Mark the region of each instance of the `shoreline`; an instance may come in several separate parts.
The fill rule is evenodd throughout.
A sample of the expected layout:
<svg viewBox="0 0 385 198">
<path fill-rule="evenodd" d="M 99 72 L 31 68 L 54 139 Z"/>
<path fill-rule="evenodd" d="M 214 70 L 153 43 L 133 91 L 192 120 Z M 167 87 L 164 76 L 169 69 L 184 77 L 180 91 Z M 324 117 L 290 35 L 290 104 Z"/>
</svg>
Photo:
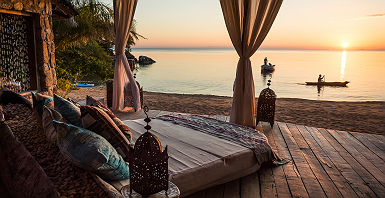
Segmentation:
<svg viewBox="0 0 385 198">
<path fill-rule="evenodd" d="M 329 100 L 319 100 L 303 98 L 295 98 L 281 97 L 277 97 L 277 101 L 278 99 L 285 100 L 303 100 L 312 101 L 331 102 L 340 102 L 359 103 L 381 103 L 385 104 L 385 101 L 380 100 L 376 100 L 358 101 L 347 101 Z M 163 94 L 168 95 L 176 95 L 195 96 L 200 96 L 217 97 L 221 97 L 233 99 L 232 98 L 231 96 L 225 96 L 206 94 L 198 94 L 180 93 L 173 93 L 161 92 L 143 91 L 143 93 Z M 259 97 L 256 97 L 256 101 L 258 98 Z"/>
<path fill-rule="evenodd" d="M 277 121 L 322 128 L 346 131 L 369 133 L 385 135 L 385 101 L 370 101 L 360 102 L 332 101 L 314 100 L 295 98 L 277 98 L 276 106 L 275 119 Z M 153 92 L 144 92 L 144 104 L 153 110 L 162 110 L 174 112 L 215 115 L 229 115 L 231 110 L 232 97 L 224 96 L 207 95 L 197 94 L 177 94 Z M 85 100 L 86 95 L 101 98 L 105 98 L 106 92 L 105 87 L 92 87 L 88 88 L 81 88 L 78 90 L 73 90 L 68 96 L 76 101 Z"/>
</svg>

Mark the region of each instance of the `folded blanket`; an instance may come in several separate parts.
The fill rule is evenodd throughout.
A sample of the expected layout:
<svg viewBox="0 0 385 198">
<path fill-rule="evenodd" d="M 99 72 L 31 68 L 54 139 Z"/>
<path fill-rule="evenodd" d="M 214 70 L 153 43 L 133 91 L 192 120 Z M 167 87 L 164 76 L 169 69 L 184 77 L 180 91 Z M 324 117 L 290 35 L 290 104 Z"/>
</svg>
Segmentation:
<svg viewBox="0 0 385 198">
<path fill-rule="evenodd" d="M 283 164 L 288 162 L 287 160 L 283 160 L 279 158 L 271 148 L 265 135 L 255 129 L 222 121 L 207 117 L 198 115 L 189 115 L 175 114 L 173 115 L 165 115 L 155 118 L 161 120 L 170 122 L 202 132 L 237 144 L 245 147 L 251 149 L 254 153 L 257 161 L 261 164 L 264 162 L 272 162 L 277 165 Z"/>
</svg>

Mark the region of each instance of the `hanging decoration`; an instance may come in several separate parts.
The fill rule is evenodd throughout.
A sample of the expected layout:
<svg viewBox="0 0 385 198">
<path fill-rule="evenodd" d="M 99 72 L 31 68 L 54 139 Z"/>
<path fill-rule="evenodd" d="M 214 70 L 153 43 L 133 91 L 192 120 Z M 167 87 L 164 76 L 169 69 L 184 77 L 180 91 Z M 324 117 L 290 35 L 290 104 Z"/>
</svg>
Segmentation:
<svg viewBox="0 0 385 198">
<path fill-rule="evenodd" d="M 13 15 L 0 13 L 0 86 L 9 88 L 17 92 L 29 90 L 30 86 L 30 81 L 29 60 L 28 53 L 27 30 L 27 20 L 25 16 Z"/>
</svg>

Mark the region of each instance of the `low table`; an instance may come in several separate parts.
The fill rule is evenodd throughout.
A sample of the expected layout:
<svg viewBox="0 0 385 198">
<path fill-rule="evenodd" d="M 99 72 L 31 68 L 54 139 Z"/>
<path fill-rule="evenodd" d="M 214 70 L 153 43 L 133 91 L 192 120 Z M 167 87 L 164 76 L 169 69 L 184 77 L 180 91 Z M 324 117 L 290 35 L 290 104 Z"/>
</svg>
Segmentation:
<svg viewBox="0 0 385 198">
<path fill-rule="evenodd" d="M 173 183 L 169 181 L 169 187 L 167 191 L 167 195 L 164 190 L 146 197 L 150 198 L 179 198 L 180 194 L 179 188 Z M 130 186 L 129 184 L 127 185 L 122 187 L 121 192 L 124 198 L 142 198 L 142 195 L 134 191 L 133 190 L 131 195 L 130 190 Z"/>
</svg>

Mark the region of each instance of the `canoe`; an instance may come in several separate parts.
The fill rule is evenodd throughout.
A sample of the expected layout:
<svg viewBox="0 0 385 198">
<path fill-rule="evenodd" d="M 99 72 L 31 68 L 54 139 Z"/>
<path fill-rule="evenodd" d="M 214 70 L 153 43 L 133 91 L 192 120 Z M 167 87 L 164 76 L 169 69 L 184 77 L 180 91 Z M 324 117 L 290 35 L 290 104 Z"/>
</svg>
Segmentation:
<svg viewBox="0 0 385 198">
<path fill-rule="evenodd" d="M 94 84 L 74 84 L 74 86 L 79 87 L 94 87 Z"/>
<path fill-rule="evenodd" d="M 338 86 L 345 87 L 349 82 L 350 81 L 346 81 L 342 82 L 319 82 L 321 83 L 315 82 L 306 82 L 306 85 L 310 85 L 325 86 Z"/>
</svg>

